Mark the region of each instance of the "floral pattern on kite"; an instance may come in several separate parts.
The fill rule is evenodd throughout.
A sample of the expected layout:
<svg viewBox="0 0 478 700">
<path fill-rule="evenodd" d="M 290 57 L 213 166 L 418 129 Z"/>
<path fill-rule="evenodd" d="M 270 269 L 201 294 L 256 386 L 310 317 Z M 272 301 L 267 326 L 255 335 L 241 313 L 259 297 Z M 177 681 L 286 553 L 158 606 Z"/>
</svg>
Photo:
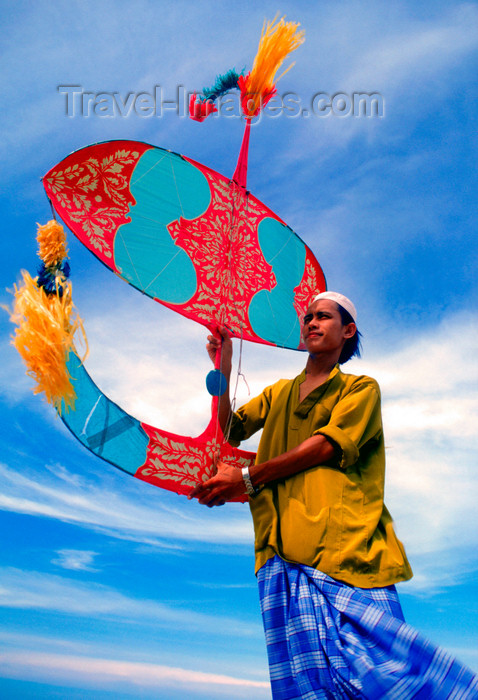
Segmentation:
<svg viewBox="0 0 478 700">
<path fill-rule="evenodd" d="M 101 259 L 109 265 L 113 255 L 113 241 L 115 232 L 119 226 L 127 221 L 129 208 L 133 201 L 129 188 L 131 175 L 141 155 L 140 144 L 135 144 L 135 149 L 120 148 L 102 156 L 101 150 L 96 157 L 92 155 L 80 161 L 70 160 L 71 156 L 61 163 L 66 167 L 55 167 L 45 177 L 43 182 L 49 196 L 62 218 L 79 239 Z"/>
<path fill-rule="evenodd" d="M 172 434 L 144 424 L 141 426 L 149 437 L 146 462 L 135 472 L 135 477 L 146 482 L 174 491 L 179 494 L 186 494 L 199 483 L 212 477 L 215 472 L 215 465 L 218 459 L 237 468 L 254 465 L 255 453 L 237 449 L 223 442 L 222 435 L 215 436 L 215 425 L 212 420 L 204 433 L 198 437 L 194 438 Z M 247 494 L 235 500 L 242 502 L 247 501 Z"/>
<path fill-rule="evenodd" d="M 272 266 L 266 262 L 259 245 L 257 231 L 259 222 L 264 218 L 264 211 L 256 200 L 251 200 L 242 188 L 213 178 L 210 172 L 203 170 L 211 189 L 211 202 L 204 215 L 191 221 L 182 218 L 168 227 L 173 239 L 190 257 L 197 273 L 197 290 L 194 296 L 183 308 L 184 314 L 200 320 L 207 326 L 226 325 L 237 336 L 254 336 L 248 317 L 248 310 L 253 296 L 257 289 L 272 290 L 277 283 Z"/>
<path fill-rule="evenodd" d="M 113 141 L 87 147 L 70 155 L 43 177 L 44 185 L 54 207 L 77 237 L 104 263 L 129 283 L 166 306 L 214 330 L 220 325 L 226 325 L 235 336 L 252 341 L 296 349 L 301 347 L 301 317 L 315 294 L 326 289 L 322 269 L 309 249 L 289 227 L 267 207 L 237 183 L 190 159 L 167 150 L 132 141 Z"/>
</svg>

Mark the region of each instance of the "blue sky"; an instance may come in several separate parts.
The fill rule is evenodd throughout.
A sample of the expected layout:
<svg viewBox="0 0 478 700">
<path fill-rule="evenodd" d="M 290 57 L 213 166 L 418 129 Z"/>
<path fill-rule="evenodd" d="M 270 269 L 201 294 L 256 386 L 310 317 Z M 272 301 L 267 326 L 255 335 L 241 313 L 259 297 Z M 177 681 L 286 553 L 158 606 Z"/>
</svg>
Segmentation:
<svg viewBox="0 0 478 700">
<path fill-rule="evenodd" d="M 180 152 L 227 175 L 233 174 L 243 128 L 236 118 L 222 117 L 198 124 L 168 109 L 163 115 L 68 116 L 60 85 L 79 85 L 84 92 L 151 93 L 160 84 L 165 99 L 173 100 L 178 84 L 190 91 L 212 84 L 217 73 L 251 66 L 264 19 L 281 12 L 304 27 L 307 41 L 294 55 L 295 65 L 279 84 L 279 93 L 296 92 L 304 106 L 318 93 L 380 92 L 384 101 L 383 117 L 323 116 L 265 117 L 252 129 L 248 184 L 252 192 L 284 219 L 314 250 L 330 286 L 355 300 L 364 341 L 363 359 L 350 362 L 350 371 L 376 376 L 382 388 L 388 464 L 387 500 L 416 576 L 399 589 L 408 621 L 478 671 L 478 525 L 476 511 L 476 325 L 476 116 L 478 4 L 469 2 L 228 2 L 41 2 L 2 2 L 2 237 L 1 289 L 12 288 L 22 268 L 36 272 L 35 222 L 47 222 L 51 213 L 39 178 L 71 151 L 94 142 L 116 138 L 138 139 Z M 253 568 L 252 531 L 247 506 L 233 505 L 211 511 L 131 478 L 94 458 L 75 442 L 48 406 L 31 392 L 31 383 L 9 341 L 12 328 L 5 313 L 1 318 L 1 392 L 0 525 L 3 533 L 0 581 L 0 695 L 7 698 L 209 698 L 269 698 L 267 665 Z M 205 330 L 161 308 L 113 276 L 70 235 L 69 241 L 74 297 L 91 344 L 87 368 L 104 392 L 136 417 L 179 434 L 199 434 L 208 422 L 209 399 L 203 384 L 209 365 L 204 350 Z M 303 354 L 248 345 L 244 348 L 243 369 L 252 394 L 281 376 L 292 377 L 303 367 Z M 248 398 L 246 385 L 240 384 L 238 402 Z M 11 303 L 5 290 L 0 301 Z"/>
</svg>

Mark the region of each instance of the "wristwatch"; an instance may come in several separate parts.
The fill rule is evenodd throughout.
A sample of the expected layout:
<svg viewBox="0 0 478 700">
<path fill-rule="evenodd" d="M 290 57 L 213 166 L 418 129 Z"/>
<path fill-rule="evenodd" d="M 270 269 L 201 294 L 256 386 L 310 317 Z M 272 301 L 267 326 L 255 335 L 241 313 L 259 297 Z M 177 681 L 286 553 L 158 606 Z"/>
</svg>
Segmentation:
<svg viewBox="0 0 478 700">
<path fill-rule="evenodd" d="M 253 497 L 259 493 L 260 489 L 256 489 L 252 484 L 249 471 L 249 466 L 242 467 L 242 474 L 246 489 L 247 494 L 251 497 Z"/>
</svg>

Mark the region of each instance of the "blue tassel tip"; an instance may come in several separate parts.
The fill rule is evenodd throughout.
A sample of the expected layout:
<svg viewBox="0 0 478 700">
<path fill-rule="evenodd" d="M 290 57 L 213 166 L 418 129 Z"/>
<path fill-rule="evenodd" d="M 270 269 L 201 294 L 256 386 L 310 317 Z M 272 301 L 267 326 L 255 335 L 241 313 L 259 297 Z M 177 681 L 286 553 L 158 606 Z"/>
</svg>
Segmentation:
<svg viewBox="0 0 478 700">
<path fill-rule="evenodd" d="M 208 391 L 210 395 L 215 396 L 222 396 L 225 392 L 227 388 L 227 380 L 224 374 L 218 369 L 214 369 L 209 372 L 206 378 L 206 386 Z"/>
<path fill-rule="evenodd" d="M 65 260 L 59 265 L 48 267 L 42 262 L 38 270 L 37 286 L 43 288 L 47 294 L 57 294 L 61 298 L 63 294 L 63 286 L 59 283 L 57 287 L 57 279 L 60 282 L 69 278 L 70 272 L 70 267 L 67 261 Z"/>
<path fill-rule="evenodd" d="M 240 76 L 234 69 L 231 69 L 225 74 L 217 76 L 215 83 L 211 88 L 203 88 L 202 94 L 205 101 L 210 100 L 214 101 L 216 99 L 232 89 L 237 89 L 238 87 L 237 83 Z"/>
</svg>

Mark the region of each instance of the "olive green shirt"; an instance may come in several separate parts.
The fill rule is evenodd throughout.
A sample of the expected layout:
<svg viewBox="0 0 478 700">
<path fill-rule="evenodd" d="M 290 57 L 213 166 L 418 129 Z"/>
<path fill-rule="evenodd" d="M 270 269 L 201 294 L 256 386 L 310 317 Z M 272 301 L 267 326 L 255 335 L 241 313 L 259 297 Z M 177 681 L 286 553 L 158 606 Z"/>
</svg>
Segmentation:
<svg viewBox="0 0 478 700">
<path fill-rule="evenodd" d="M 323 384 L 311 392 L 303 401 L 299 402 L 299 385 L 305 380 L 305 370 L 293 380 L 280 380 L 234 413 L 229 441 L 235 444 L 263 428 L 256 463 L 262 463 L 297 446 L 312 435 L 322 434 L 332 442 L 336 449 L 336 457 L 328 462 L 308 469 L 284 479 L 269 482 L 257 496 L 250 500 L 255 533 L 256 571 L 270 558 L 277 554 L 286 560 L 311 566 L 347 584 L 365 588 L 386 586 L 412 577 L 412 573 L 402 545 L 395 535 L 391 517 L 384 504 L 384 485 L 385 459 L 379 388 L 376 381 L 366 376 L 355 376 L 342 373 L 337 365 Z"/>
</svg>

